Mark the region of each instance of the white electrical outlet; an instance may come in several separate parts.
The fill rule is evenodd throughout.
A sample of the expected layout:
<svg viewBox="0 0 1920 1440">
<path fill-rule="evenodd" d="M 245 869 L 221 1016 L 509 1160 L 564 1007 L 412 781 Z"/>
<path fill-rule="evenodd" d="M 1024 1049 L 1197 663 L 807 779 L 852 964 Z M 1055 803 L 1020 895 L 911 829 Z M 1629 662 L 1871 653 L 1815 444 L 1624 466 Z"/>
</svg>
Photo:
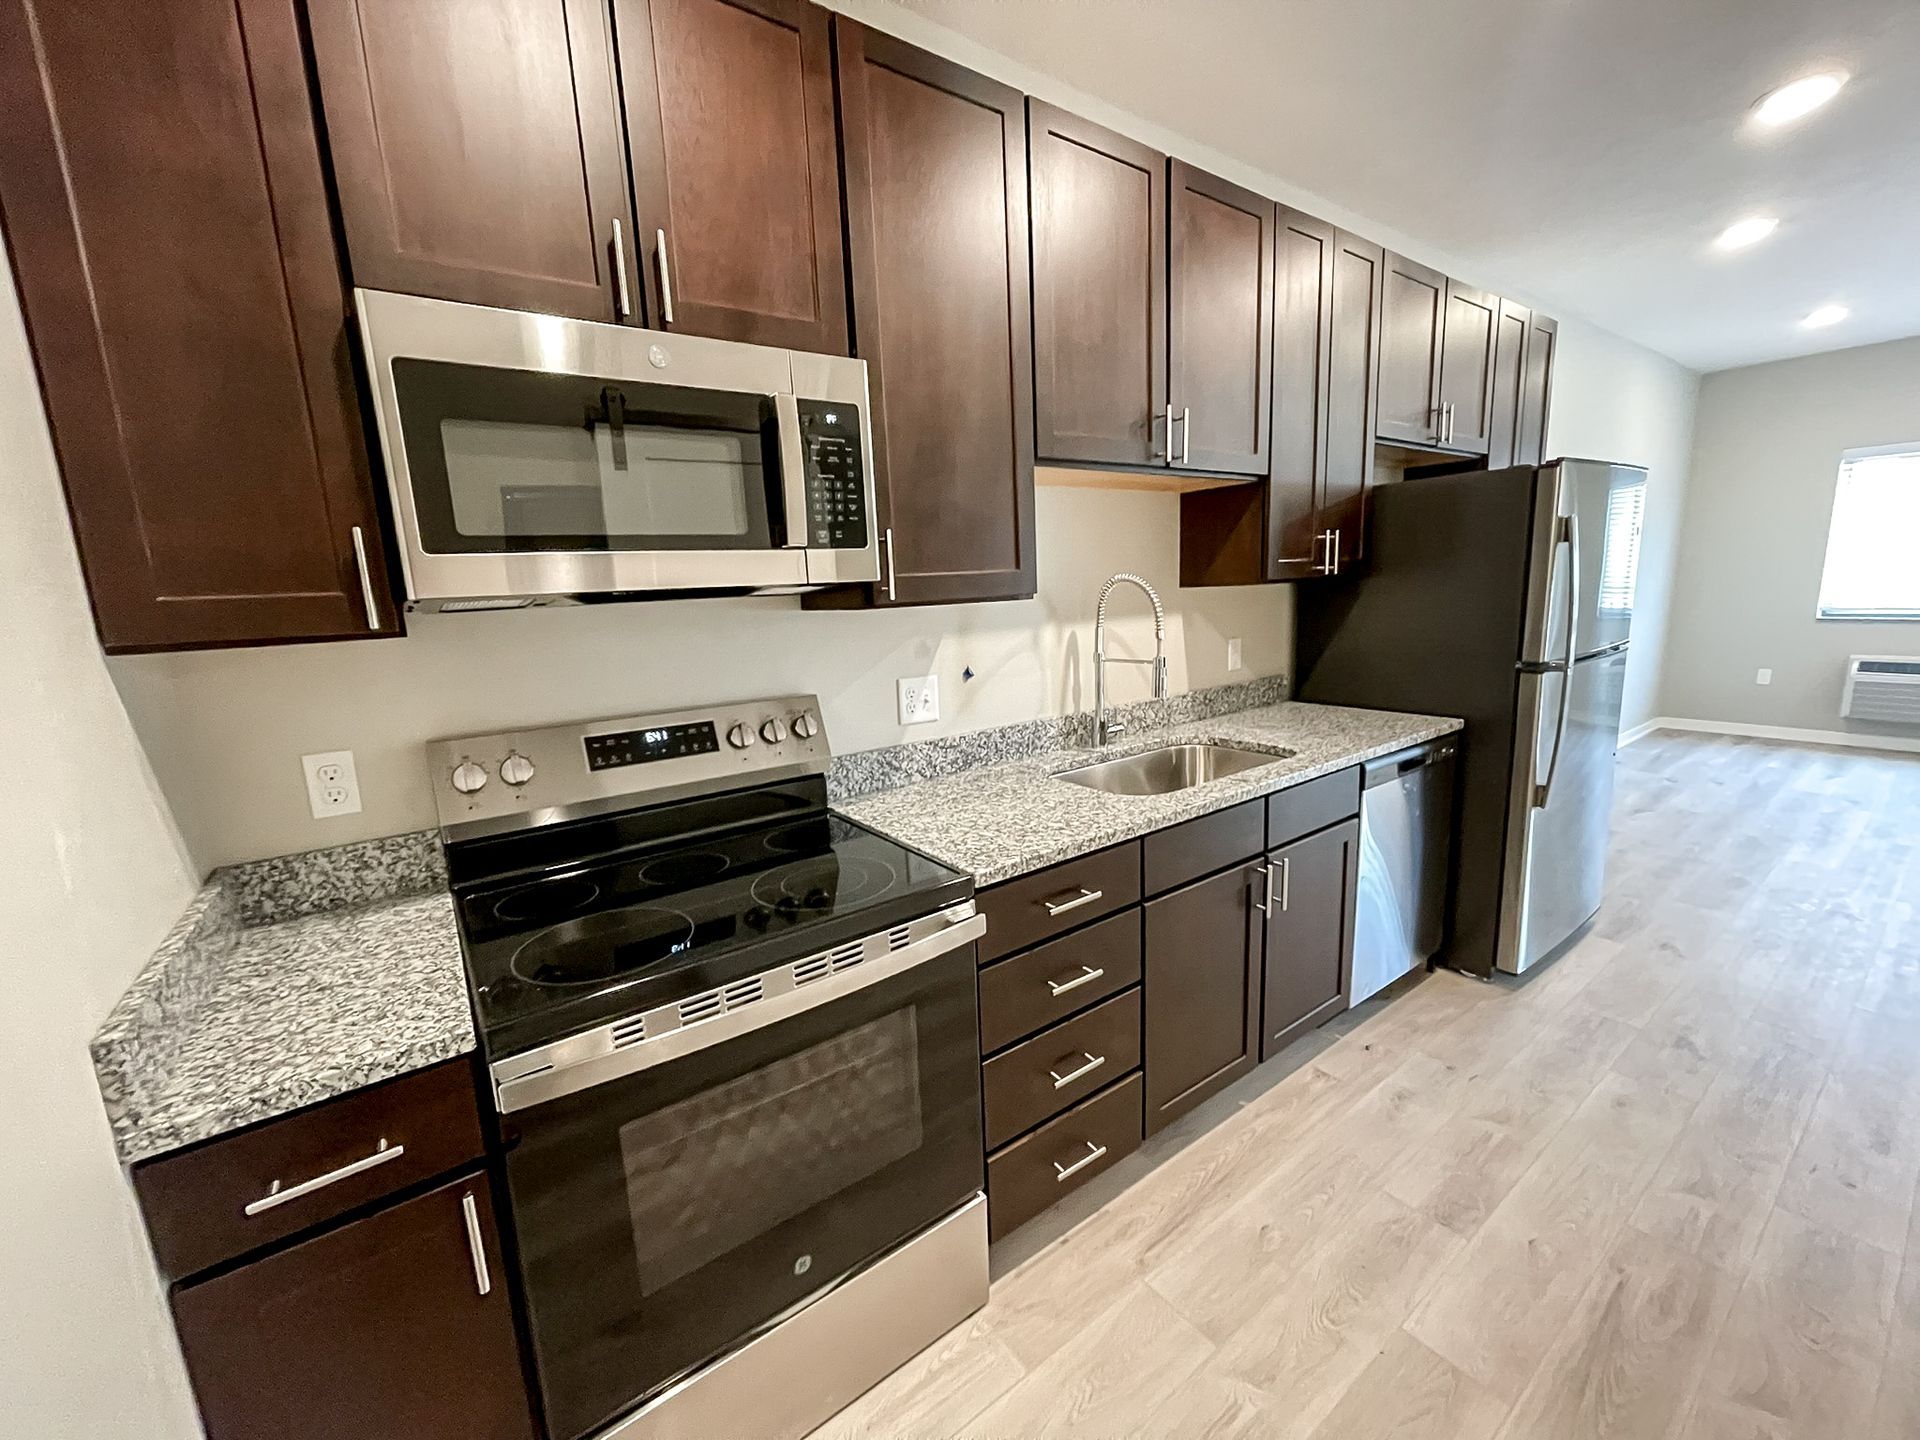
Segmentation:
<svg viewBox="0 0 1920 1440">
<path fill-rule="evenodd" d="M 1756 673 L 1755 685 L 1765 686 L 1771 684 L 1773 673 L 1771 668 L 1759 668 Z"/>
<path fill-rule="evenodd" d="M 1242 639 L 1238 637 L 1227 638 L 1226 645 L 1226 667 L 1229 672 L 1238 671 L 1243 668 L 1243 658 Z"/>
<path fill-rule="evenodd" d="M 939 719 L 939 707 L 937 677 L 930 675 L 916 678 L 899 678 L 898 683 L 898 715 L 900 724 L 907 725 L 931 722 Z"/>
<path fill-rule="evenodd" d="M 360 813 L 362 806 L 353 753 L 349 750 L 303 755 L 301 760 L 312 815 L 317 819 Z"/>
</svg>

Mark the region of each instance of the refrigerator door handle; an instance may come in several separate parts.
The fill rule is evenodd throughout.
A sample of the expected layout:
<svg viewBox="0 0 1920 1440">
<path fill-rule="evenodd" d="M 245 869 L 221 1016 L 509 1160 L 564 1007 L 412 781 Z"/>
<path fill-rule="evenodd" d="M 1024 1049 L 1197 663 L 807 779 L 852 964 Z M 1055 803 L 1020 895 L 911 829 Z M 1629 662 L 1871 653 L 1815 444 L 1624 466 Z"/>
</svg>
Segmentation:
<svg viewBox="0 0 1920 1440">
<path fill-rule="evenodd" d="M 1533 804 L 1535 809 L 1544 809 L 1548 804 L 1564 745 L 1571 700 L 1573 659 L 1575 652 L 1575 628 L 1579 611 L 1580 575 L 1581 563 L 1577 514 L 1568 513 L 1561 519 L 1561 538 L 1568 551 L 1568 582 L 1566 594 L 1566 655 L 1554 669 L 1563 676 L 1561 701 L 1556 721 L 1554 742 L 1544 780 L 1536 786 Z"/>
</svg>

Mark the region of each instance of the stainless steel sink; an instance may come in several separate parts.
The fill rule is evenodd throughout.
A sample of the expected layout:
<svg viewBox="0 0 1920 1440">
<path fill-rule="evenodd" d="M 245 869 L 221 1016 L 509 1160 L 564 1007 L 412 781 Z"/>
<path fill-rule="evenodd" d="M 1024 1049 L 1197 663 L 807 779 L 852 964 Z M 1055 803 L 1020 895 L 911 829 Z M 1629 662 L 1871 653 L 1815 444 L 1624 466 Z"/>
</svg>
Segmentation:
<svg viewBox="0 0 1920 1440">
<path fill-rule="evenodd" d="M 1255 751 L 1217 744 L 1194 743 L 1167 746 L 1114 760 L 1095 762 L 1056 773 L 1056 777 L 1075 784 L 1113 794 L 1147 796 L 1173 793 L 1293 756 L 1289 750 Z"/>
</svg>

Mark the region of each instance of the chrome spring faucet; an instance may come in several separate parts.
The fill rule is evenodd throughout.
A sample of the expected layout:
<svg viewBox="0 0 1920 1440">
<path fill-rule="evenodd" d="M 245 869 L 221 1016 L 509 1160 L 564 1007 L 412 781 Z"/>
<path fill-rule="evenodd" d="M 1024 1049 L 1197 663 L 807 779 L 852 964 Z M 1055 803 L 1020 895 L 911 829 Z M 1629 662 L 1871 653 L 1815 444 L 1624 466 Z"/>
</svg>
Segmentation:
<svg viewBox="0 0 1920 1440">
<path fill-rule="evenodd" d="M 1167 671 L 1164 650 L 1165 629 L 1163 604 L 1155 588 L 1145 578 L 1123 571 L 1107 580 L 1100 593 L 1097 606 L 1093 650 L 1094 674 L 1094 738 L 1096 747 L 1103 747 L 1126 729 L 1125 723 L 1107 720 L 1106 713 L 1105 668 L 1111 663 L 1152 666 L 1152 697 L 1160 701 L 1167 697 Z M 1110 594 L 1121 583 L 1129 583 L 1141 589 L 1152 603 L 1154 619 L 1155 653 L 1151 660 L 1111 659 L 1105 651 L 1106 608 Z"/>
</svg>

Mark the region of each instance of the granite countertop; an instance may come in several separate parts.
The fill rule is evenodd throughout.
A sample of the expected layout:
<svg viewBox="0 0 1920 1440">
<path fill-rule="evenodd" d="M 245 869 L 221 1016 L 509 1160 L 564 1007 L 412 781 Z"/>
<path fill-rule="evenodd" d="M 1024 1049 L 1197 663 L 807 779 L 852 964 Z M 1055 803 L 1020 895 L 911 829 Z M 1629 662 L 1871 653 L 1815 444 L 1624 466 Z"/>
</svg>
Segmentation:
<svg viewBox="0 0 1920 1440">
<path fill-rule="evenodd" d="M 1082 747 L 1048 749 L 1024 758 L 841 800 L 836 807 L 854 819 L 974 876 L 983 887 L 1239 803 L 1464 728 L 1458 719 L 1282 701 L 1185 723 L 1133 730 L 1102 753 Z M 1213 741 L 1252 749 L 1292 751 L 1272 763 L 1164 796 L 1126 796 L 1105 793 L 1059 779 L 1055 772 L 1094 760 L 1118 758 L 1170 743 Z"/>
<path fill-rule="evenodd" d="M 460 943 L 432 831 L 216 871 L 93 1040 L 91 1053 L 122 1163 L 133 1163 L 473 1051 L 475 1040 Z"/>
</svg>

